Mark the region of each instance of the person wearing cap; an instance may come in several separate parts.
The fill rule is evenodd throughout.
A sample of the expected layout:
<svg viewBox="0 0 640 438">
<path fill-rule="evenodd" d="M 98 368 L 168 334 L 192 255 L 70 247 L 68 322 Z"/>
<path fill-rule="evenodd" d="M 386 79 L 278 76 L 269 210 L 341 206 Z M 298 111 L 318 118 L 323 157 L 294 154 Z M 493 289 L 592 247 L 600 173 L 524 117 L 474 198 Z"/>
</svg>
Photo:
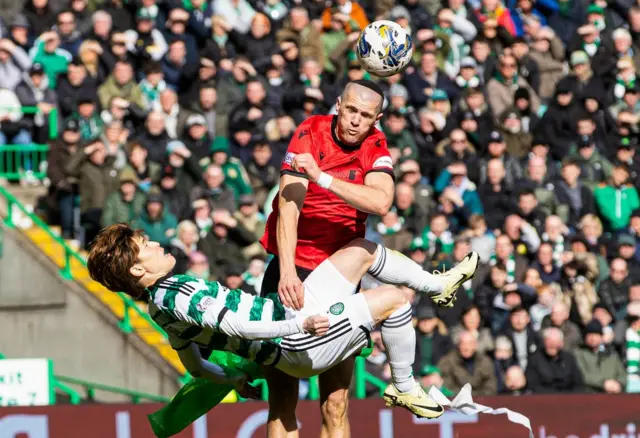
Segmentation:
<svg viewBox="0 0 640 438">
<path fill-rule="evenodd" d="M 78 181 L 80 204 L 80 223 L 84 230 L 84 243 L 86 247 L 97 234 L 101 228 L 100 222 L 102 211 L 108 197 L 119 189 L 120 183 L 118 172 L 115 167 L 115 156 L 109 155 L 103 142 L 99 138 L 82 143 L 66 164 L 64 170 L 67 175 L 74 178 Z"/>
<path fill-rule="evenodd" d="M 515 182 L 523 177 L 523 170 L 521 165 L 521 161 L 512 156 L 507 150 L 507 145 L 503 136 L 500 131 L 495 130 L 490 133 L 486 148 L 486 152 L 485 156 L 479 160 L 480 175 L 479 178 L 479 194 L 486 194 L 490 197 L 499 196 L 496 194 L 513 190 Z M 489 163 L 498 159 L 500 163 L 495 162 L 491 165 L 492 181 L 489 181 Z M 487 204 L 495 206 L 501 205 L 501 202 Z M 493 186 L 505 184 L 504 188 L 493 187 Z M 487 182 L 489 182 L 493 185 L 484 187 Z"/>
<path fill-rule="evenodd" d="M 640 187 L 640 162 L 639 162 L 635 151 L 638 144 L 636 139 L 627 137 L 621 137 L 617 145 L 615 157 L 613 161 L 614 164 L 622 163 L 628 166 L 630 173 L 630 182 L 633 186 Z"/>
<path fill-rule="evenodd" d="M 500 58 L 498 68 L 493 77 L 487 82 L 486 91 L 488 97 L 488 101 L 497 122 L 499 117 L 508 107 L 514 106 L 515 100 L 515 91 L 519 88 L 527 88 L 531 99 L 531 108 L 533 112 L 537 112 L 539 107 L 540 102 L 536 91 L 529 85 L 525 79 L 518 75 L 518 69 L 517 58 L 512 55 L 504 55 Z"/>
<path fill-rule="evenodd" d="M 14 91 L 16 87 L 22 80 L 23 72 L 29 69 L 31 61 L 25 50 L 18 46 L 9 39 L 0 39 L 0 77 L 2 77 L 2 88 Z"/>
<path fill-rule="evenodd" d="M 246 283 L 244 279 L 244 275 L 246 270 L 246 264 L 233 264 L 227 269 L 226 276 L 223 283 L 227 288 L 232 289 L 241 289 L 242 291 L 254 296 L 256 295 L 256 291 L 254 287 Z"/>
<path fill-rule="evenodd" d="M 594 194 L 601 216 L 605 221 L 606 228 L 611 231 L 618 231 L 628 226 L 632 211 L 640 207 L 640 200 L 636 188 L 632 186 L 628 185 L 629 177 L 629 168 L 623 164 L 619 164 L 614 166 L 610 183 L 604 187 L 599 187 L 595 190 Z"/>
<path fill-rule="evenodd" d="M 585 385 L 587 392 L 592 392 L 612 394 L 617 394 L 625 392 L 627 380 L 627 373 L 617 353 L 608 348 L 605 348 L 603 341 L 603 327 L 599 321 L 595 319 L 588 323 L 584 331 L 584 344 L 575 354 L 577 363 L 584 377 Z"/>
<path fill-rule="evenodd" d="M 423 368 L 437 365 L 440 360 L 453 349 L 453 344 L 446 325 L 438 318 L 436 309 L 428 300 L 421 299 L 417 305 L 415 318 L 417 319 L 416 330 L 416 358 L 414 364 L 414 373 L 419 374 Z"/>
<path fill-rule="evenodd" d="M 101 219 L 101 224 L 103 228 L 116 223 L 129 223 L 139 216 L 140 212 L 144 209 L 146 198 L 144 194 L 138 189 L 138 184 L 139 180 L 135 172 L 132 168 L 124 168 L 118 176 L 120 185 L 119 190 L 112 193 L 108 196 L 102 210 Z"/>
<path fill-rule="evenodd" d="M 453 392 L 458 393 L 464 384 L 470 383 L 474 390 L 474 394 L 483 395 L 495 395 L 497 392 L 497 382 L 492 361 L 486 354 L 477 351 L 478 346 L 478 342 L 474 334 L 468 331 L 464 331 L 459 334 L 457 341 L 457 348 L 446 355 L 437 363 L 437 367 L 441 370 L 445 386 Z"/>
<path fill-rule="evenodd" d="M 104 130 L 104 123 L 98 112 L 97 113 L 95 95 L 90 94 L 88 95 L 79 95 L 77 98 L 77 107 L 70 117 L 71 118 L 78 121 L 82 138 L 84 140 L 90 140 L 100 136 Z"/>
<path fill-rule="evenodd" d="M 30 132 L 34 141 L 41 144 L 46 142 L 49 136 L 49 124 L 48 115 L 56 108 L 57 100 L 57 94 L 50 86 L 49 77 L 45 74 L 45 65 L 35 62 L 31 66 L 27 74 L 23 75 L 23 81 L 15 88 L 15 93 L 22 106 L 37 106 L 39 110 L 37 113 L 24 115 L 22 121 L 22 126 Z"/>
<path fill-rule="evenodd" d="M 222 136 L 216 136 L 210 144 L 209 148 L 208 159 L 201 161 L 201 164 L 209 165 L 208 163 L 214 164 L 221 167 L 224 173 L 225 184 L 232 190 L 236 201 L 241 195 L 252 194 L 252 188 L 249 176 L 241 161 L 237 158 L 231 156 L 230 146 L 227 138 Z M 264 141 L 257 138 L 255 139 L 259 142 Z"/>
<path fill-rule="evenodd" d="M 195 113 L 188 114 L 186 110 L 181 109 L 178 114 L 177 130 L 178 136 L 192 153 L 195 159 L 204 167 L 209 160 L 210 152 L 211 139 L 208 132 L 206 119 L 203 115 Z M 180 132 L 180 122 L 184 120 L 184 128 Z"/>
<path fill-rule="evenodd" d="M 274 164 L 272 148 L 271 144 L 264 138 L 258 138 L 253 145 L 252 157 L 246 167 L 247 172 L 251 188 L 255 195 L 258 206 L 264 206 L 270 192 L 278 185 L 280 176 L 278 169 Z"/>
<path fill-rule="evenodd" d="M 158 8 L 156 4 L 151 7 L 139 7 L 136 12 L 136 27 L 123 31 L 127 40 L 126 45 L 128 51 L 141 60 L 150 59 L 156 61 L 160 61 L 168 51 L 168 46 L 165 38 L 160 30 L 156 28 L 155 24 L 158 14 Z"/>
<path fill-rule="evenodd" d="M 629 278 L 633 285 L 634 284 L 640 282 L 640 263 L 637 256 L 637 245 L 638 243 L 636 237 L 625 233 L 619 235 L 617 241 L 617 256 L 627 262 L 627 269 L 629 273 Z M 618 314 L 613 316 L 619 316 Z"/>
<path fill-rule="evenodd" d="M 459 74 L 455 78 L 456 85 L 462 90 L 469 88 L 474 88 L 478 87 L 482 84 L 480 76 L 477 73 L 477 64 L 474 58 L 470 56 L 467 56 L 462 59 L 460 63 L 460 67 Z"/>
<path fill-rule="evenodd" d="M 557 84 L 553 100 L 549 104 L 548 108 L 541 121 L 540 125 L 545 137 L 549 144 L 551 157 L 556 161 L 559 161 L 566 157 L 570 150 L 571 142 L 575 140 L 576 136 L 576 129 L 575 110 L 576 104 L 575 91 L 570 80 L 564 79 Z"/>
<path fill-rule="evenodd" d="M 593 191 L 603 182 L 607 181 L 611 176 L 613 172 L 613 166 L 609 160 L 599 151 L 595 144 L 594 138 L 589 135 L 580 135 L 577 140 L 576 145 L 577 150 L 570 154 L 569 158 L 575 161 L 579 164 L 581 171 L 580 181 Z"/>
<path fill-rule="evenodd" d="M 171 239 L 175 236 L 178 223 L 177 218 L 170 212 L 167 209 L 163 195 L 154 189 L 147 197 L 145 205 L 133 221 L 133 226 L 142 230 L 149 240 L 155 241 L 165 248 L 169 248 Z"/>
<path fill-rule="evenodd" d="M 62 132 L 58 139 L 52 143 L 48 157 L 47 176 L 50 182 L 47 200 L 49 208 L 49 220 L 61 224 L 61 236 L 65 239 L 71 239 L 75 238 L 74 221 L 74 206 L 78 191 L 77 179 L 66 172 L 65 167 L 80 146 L 80 135 L 78 123 L 74 120 L 67 120 L 62 127 Z"/>
<path fill-rule="evenodd" d="M 7 30 L 10 32 L 4 33 L 5 37 L 11 40 L 15 45 L 21 47 L 27 54 L 32 45 L 34 38 L 29 32 L 30 28 L 29 22 L 23 13 L 19 13 L 14 15 L 12 20 L 8 22 Z"/>
</svg>

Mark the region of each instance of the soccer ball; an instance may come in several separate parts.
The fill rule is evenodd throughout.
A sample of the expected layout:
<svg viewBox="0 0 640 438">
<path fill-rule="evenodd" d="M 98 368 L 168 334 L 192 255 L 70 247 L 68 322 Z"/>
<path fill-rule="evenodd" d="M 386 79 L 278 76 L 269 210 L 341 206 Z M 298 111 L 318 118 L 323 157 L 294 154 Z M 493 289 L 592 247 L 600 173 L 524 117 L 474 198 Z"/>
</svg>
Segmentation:
<svg viewBox="0 0 640 438">
<path fill-rule="evenodd" d="M 413 49 L 412 39 L 401 26 L 394 22 L 385 20 L 379 20 L 370 24 L 361 32 L 357 41 L 356 52 L 360 63 L 365 70 L 374 75 L 382 77 L 387 77 L 396 74 L 405 68 L 411 60 Z"/>
</svg>

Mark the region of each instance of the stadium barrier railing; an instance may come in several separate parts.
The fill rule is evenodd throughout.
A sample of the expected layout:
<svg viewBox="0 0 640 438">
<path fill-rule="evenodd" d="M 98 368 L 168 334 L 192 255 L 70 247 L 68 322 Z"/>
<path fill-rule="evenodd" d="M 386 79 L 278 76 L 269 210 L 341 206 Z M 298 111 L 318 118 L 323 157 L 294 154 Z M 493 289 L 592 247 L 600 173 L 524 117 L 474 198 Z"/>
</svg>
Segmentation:
<svg viewBox="0 0 640 438">
<path fill-rule="evenodd" d="M 0 145 L 0 178 L 14 179 L 18 179 L 22 176 L 21 171 L 25 169 L 28 163 L 36 165 L 31 169 L 35 178 L 41 180 L 46 177 L 46 172 L 39 164 L 47 161 L 49 149 L 49 145 L 43 144 L 32 143 L 24 145 L 11 144 Z M 48 114 L 48 136 L 50 140 L 55 140 L 58 136 L 58 112 L 55 108 Z M 24 106 L 20 108 L 23 114 L 36 114 L 41 110 L 36 106 Z M 0 110 L 11 110 L 15 107 L 0 106 Z"/>
<path fill-rule="evenodd" d="M 86 267 L 86 260 L 79 253 L 74 250 L 39 217 L 28 209 L 14 196 L 4 188 L 0 186 L 0 195 L 6 199 L 7 205 L 7 213 L 3 223 L 9 228 L 16 228 L 13 219 L 14 209 L 18 209 L 32 220 L 34 224 L 44 231 L 64 249 L 64 263 L 60 270 L 60 276 L 66 280 L 73 280 L 73 274 L 71 268 L 71 261 L 75 260 Z M 382 395 L 387 383 L 366 371 L 366 360 L 362 357 L 357 357 L 355 361 L 354 374 L 354 397 L 358 399 L 367 398 L 367 385 L 371 385 Z M 166 333 L 157 325 L 145 311 L 141 310 L 129 296 L 123 293 L 117 293 L 124 305 L 124 314 L 119 324 L 119 328 L 126 334 L 133 333 L 131 322 L 131 312 L 143 318 L 164 337 L 167 337 Z M 309 390 L 306 398 L 312 400 L 319 400 L 318 376 L 309 379 Z M 262 400 L 268 400 L 268 391 L 266 381 L 262 381 Z M 179 379 L 182 384 L 187 383 L 192 377 L 187 373 Z"/>
</svg>

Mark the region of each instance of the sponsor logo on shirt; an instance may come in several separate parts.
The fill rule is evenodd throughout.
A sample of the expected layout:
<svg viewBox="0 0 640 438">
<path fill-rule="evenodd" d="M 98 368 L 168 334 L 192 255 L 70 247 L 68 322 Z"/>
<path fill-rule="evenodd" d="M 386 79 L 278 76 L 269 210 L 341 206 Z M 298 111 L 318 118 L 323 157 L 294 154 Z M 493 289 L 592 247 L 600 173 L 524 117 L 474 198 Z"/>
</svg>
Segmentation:
<svg viewBox="0 0 640 438">
<path fill-rule="evenodd" d="M 207 297 L 203 297 L 200 302 L 195 307 L 199 310 L 197 311 L 203 312 L 214 303 L 214 299 L 212 297 L 208 296 Z"/>
<path fill-rule="evenodd" d="M 290 165 L 291 165 L 296 154 L 291 152 L 287 152 L 284 159 L 284 163 Z"/>
<path fill-rule="evenodd" d="M 392 160 L 390 156 L 384 156 L 379 158 L 374 162 L 373 167 L 374 168 L 384 167 L 385 168 L 393 169 L 393 167 Z"/>
</svg>

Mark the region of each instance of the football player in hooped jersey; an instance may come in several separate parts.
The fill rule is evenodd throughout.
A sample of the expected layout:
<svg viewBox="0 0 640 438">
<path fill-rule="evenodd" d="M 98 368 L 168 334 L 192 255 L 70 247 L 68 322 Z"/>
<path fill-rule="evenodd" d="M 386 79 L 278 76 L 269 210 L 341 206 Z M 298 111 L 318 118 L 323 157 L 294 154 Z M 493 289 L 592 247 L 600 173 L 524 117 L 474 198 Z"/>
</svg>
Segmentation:
<svg viewBox="0 0 640 438">
<path fill-rule="evenodd" d="M 284 308 L 275 293 L 274 299 L 258 297 L 238 290 L 231 290 L 216 282 L 211 282 L 184 275 L 169 275 L 176 262 L 172 255 L 166 254 L 157 242 L 151 242 L 125 224 L 116 224 L 104 229 L 92 243 L 87 263 L 92 278 L 112 290 L 125 292 L 136 298 L 148 300 L 150 315 L 167 333 L 171 345 L 177 352 L 186 369 L 194 376 L 208 379 L 217 383 L 235 385 L 242 396 L 255 396 L 244 378 L 226 376 L 223 369 L 201 358 L 200 347 L 228 351 L 296 378 L 307 378 L 326 371 L 367 346 L 370 332 L 378 324 L 382 325 L 382 336 L 390 362 L 392 381 L 383 394 L 388 405 L 400 406 L 421 417 L 438 418 L 445 410 L 427 395 L 413 377 L 412 370 L 415 354 L 415 331 L 412 324 L 412 310 L 404 292 L 389 284 L 355 294 L 358 283 L 366 272 L 382 282 L 407 286 L 426 294 L 436 301 L 452 295 L 460 285 L 473 277 L 477 268 L 479 254 L 471 253 L 446 274 L 432 275 L 403 255 L 363 239 L 356 239 L 320 264 L 303 283 L 305 305 L 301 311 Z"/>
<path fill-rule="evenodd" d="M 277 290 L 283 305 L 300 310 L 304 304 L 302 283 L 312 271 L 331 255 L 355 239 L 364 237 L 368 214 L 384 215 L 392 205 L 394 192 L 393 168 L 385 137 L 375 126 L 382 116 L 383 94 L 379 86 L 370 81 L 362 80 L 348 83 L 336 105 L 337 115 L 312 116 L 299 126 L 293 136 L 281 168 L 280 191 L 274 202 L 261 243 L 275 257 L 268 267 L 262 283 L 262 291 L 272 292 Z M 323 437 L 350 435 L 347 408 L 348 391 L 353 371 L 353 358 L 349 357 L 319 377 Z M 298 380 L 273 369 L 267 369 L 265 373 L 269 388 L 269 418 L 266 435 L 272 438 L 284 436 L 297 437 L 297 425 L 295 410 L 298 397 Z"/>
</svg>

